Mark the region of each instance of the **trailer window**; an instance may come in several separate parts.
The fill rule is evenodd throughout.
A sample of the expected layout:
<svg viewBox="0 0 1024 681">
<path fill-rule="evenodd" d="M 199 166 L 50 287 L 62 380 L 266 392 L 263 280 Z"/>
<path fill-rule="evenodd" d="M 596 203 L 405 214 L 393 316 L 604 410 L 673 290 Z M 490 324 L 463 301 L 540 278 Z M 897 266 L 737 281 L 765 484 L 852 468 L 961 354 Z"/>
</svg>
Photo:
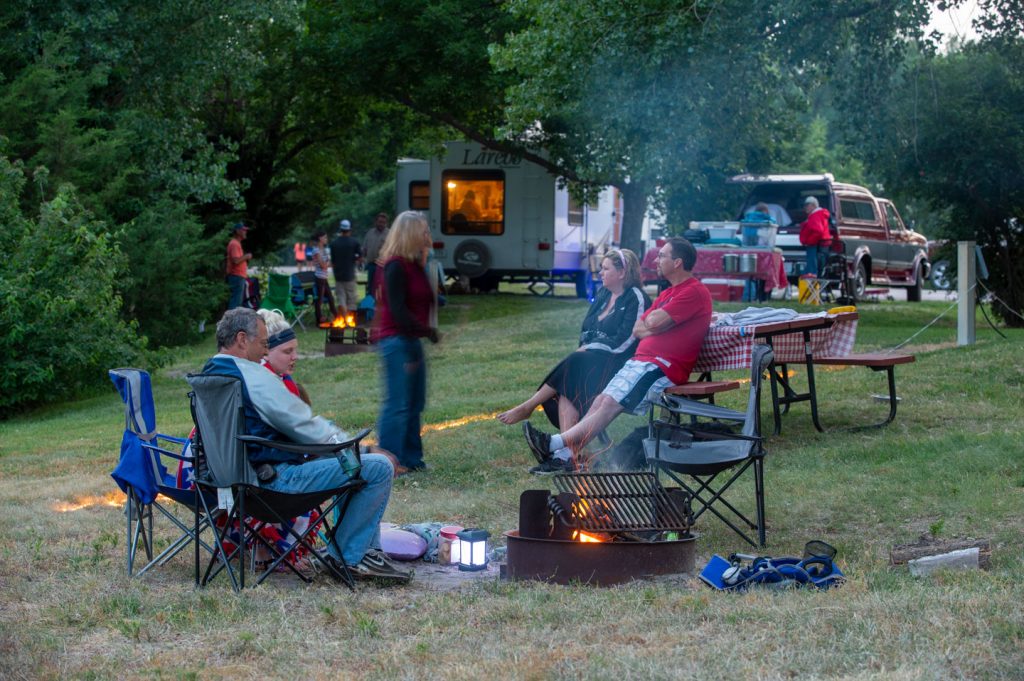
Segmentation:
<svg viewBox="0 0 1024 681">
<path fill-rule="evenodd" d="M 442 233 L 452 235 L 500 235 L 504 233 L 505 221 L 505 177 L 503 171 L 495 170 L 457 170 L 442 172 Z"/>
<path fill-rule="evenodd" d="M 410 210 L 424 211 L 428 211 L 430 207 L 430 194 L 429 181 L 415 181 L 409 183 L 409 201 L 408 203 Z"/>
</svg>

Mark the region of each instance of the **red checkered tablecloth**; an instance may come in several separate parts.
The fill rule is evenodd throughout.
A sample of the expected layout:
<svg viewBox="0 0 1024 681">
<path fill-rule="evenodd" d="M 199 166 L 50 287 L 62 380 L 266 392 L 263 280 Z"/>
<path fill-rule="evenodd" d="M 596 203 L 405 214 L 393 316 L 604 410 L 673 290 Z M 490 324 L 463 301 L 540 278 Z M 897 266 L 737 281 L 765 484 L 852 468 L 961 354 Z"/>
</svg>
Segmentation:
<svg viewBox="0 0 1024 681">
<path fill-rule="evenodd" d="M 719 326 L 710 328 L 700 352 L 694 373 L 748 368 L 757 330 L 757 326 Z M 856 335 L 857 319 L 834 322 L 830 327 L 811 329 L 810 336 L 813 356 L 846 356 L 852 351 Z M 805 362 L 803 335 L 800 329 L 773 336 L 772 343 L 777 363 Z M 756 342 L 764 342 L 762 338 Z"/>
<path fill-rule="evenodd" d="M 701 279 L 712 278 L 754 279 L 763 280 L 767 291 L 787 285 L 782 255 L 769 249 L 737 248 L 721 248 L 699 247 L 697 251 L 697 260 L 693 269 L 694 275 Z M 724 273 L 721 259 L 724 254 L 733 254 L 737 255 L 750 254 L 757 255 L 757 270 L 753 273 Z"/>
</svg>

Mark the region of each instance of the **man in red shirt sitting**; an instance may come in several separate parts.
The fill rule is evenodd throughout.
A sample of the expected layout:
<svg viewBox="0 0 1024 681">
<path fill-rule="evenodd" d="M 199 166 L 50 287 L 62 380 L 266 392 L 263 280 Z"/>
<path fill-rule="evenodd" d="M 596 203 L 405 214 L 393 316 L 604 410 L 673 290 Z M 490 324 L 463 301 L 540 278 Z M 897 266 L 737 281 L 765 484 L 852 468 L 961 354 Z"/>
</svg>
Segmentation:
<svg viewBox="0 0 1024 681">
<path fill-rule="evenodd" d="M 712 309 L 710 293 L 691 273 L 698 256 L 690 241 L 678 237 L 669 239 L 658 253 L 658 274 L 671 285 L 661 293 L 650 308 L 634 326 L 633 335 L 639 339 L 635 354 L 611 380 L 581 420 L 567 431 L 552 436 L 537 430 L 526 420 L 523 426 L 527 442 L 540 464 L 530 471 L 539 474 L 570 472 L 576 470 L 571 457 L 624 411 L 640 414 L 647 412 L 649 393 L 687 382 L 710 324 Z"/>
</svg>

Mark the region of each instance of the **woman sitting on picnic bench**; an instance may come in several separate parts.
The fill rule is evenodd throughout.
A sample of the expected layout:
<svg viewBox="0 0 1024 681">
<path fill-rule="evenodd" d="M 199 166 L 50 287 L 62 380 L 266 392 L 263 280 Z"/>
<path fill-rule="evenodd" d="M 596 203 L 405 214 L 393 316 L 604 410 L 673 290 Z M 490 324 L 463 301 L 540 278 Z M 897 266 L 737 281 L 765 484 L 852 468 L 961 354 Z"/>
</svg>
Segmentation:
<svg viewBox="0 0 1024 681">
<path fill-rule="evenodd" d="M 639 260 L 631 250 L 615 249 L 605 254 L 601 262 L 602 285 L 582 324 L 579 348 L 564 359 L 549 373 L 533 396 L 515 407 L 499 414 L 497 420 L 509 425 L 528 419 L 538 406 L 542 406 L 551 424 L 563 431 L 573 426 L 608 382 L 634 353 L 638 340 L 631 335 L 633 327 L 651 303 L 641 286 Z"/>
</svg>

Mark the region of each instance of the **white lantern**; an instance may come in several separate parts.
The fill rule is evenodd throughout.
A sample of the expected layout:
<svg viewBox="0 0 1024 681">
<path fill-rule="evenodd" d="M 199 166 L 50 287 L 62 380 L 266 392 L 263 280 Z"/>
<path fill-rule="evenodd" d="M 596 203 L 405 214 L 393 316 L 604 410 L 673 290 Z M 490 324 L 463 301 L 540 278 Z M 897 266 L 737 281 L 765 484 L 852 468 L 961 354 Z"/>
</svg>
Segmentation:
<svg viewBox="0 0 1024 681">
<path fill-rule="evenodd" d="M 475 528 L 470 528 L 457 533 L 457 540 L 452 547 L 452 560 L 458 563 L 460 571 L 477 571 L 486 569 L 487 563 L 487 540 L 490 535 L 486 530 Z"/>
</svg>

